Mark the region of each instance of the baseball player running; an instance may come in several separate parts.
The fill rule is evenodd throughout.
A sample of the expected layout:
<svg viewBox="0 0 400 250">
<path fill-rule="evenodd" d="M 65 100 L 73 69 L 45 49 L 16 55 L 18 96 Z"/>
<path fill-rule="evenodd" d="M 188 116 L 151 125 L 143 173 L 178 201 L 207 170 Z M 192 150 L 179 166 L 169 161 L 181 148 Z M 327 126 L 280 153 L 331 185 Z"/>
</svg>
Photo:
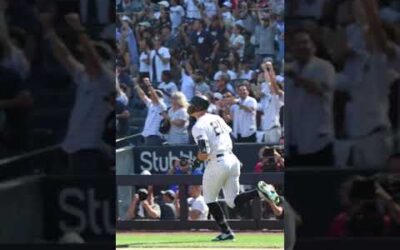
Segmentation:
<svg viewBox="0 0 400 250">
<path fill-rule="evenodd" d="M 196 122 L 192 129 L 192 134 L 198 147 L 198 151 L 197 158 L 201 161 L 206 161 L 206 166 L 203 177 L 203 193 L 205 201 L 209 208 L 210 213 L 217 223 L 222 233 L 216 237 L 213 241 L 233 240 L 235 236 L 228 224 L 226 220 L 223 212 L 217 201 L 217 199 L 220 191 L 222 188 L 227 205 L 232 208 L 238 207 L 257 196 L 265 200 L 279 203 L 279 197 L 271 185 L 269 185 L 262 181 L 258 181 L 256 189 L 239 194 L 239 180 L 241 163 L 238 159 L 232 152 L 232 141 L 230 135 L 231 129 L 220 116 L 207 113 L 209 102 L 206 97 L 200 96 L 194 96 L 191 101 L 188 110 L 189 115 L 196 118 Z"/>
</svg>

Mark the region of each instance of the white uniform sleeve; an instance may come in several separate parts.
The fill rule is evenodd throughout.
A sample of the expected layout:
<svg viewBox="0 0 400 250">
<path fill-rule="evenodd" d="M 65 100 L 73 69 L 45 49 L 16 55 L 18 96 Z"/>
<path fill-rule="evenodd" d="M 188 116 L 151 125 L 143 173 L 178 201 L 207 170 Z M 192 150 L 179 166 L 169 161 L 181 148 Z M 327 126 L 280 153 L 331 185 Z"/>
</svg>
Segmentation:
<svg viewBox="0 0 400 250">
<path fill-rule="evenodd" d="M 232 130 L 230 126 L 228 125 L 227 124 L 221 117 L 219 117 L 220 123 L 222 127 L 223 130 L 228 133 L 228 134 L 232 132 Z"/>
<path fill-rule="evenodd" d="M 197 145 L 198 143 L 198 141 L 201 140 L 209 141 L 209 139 L 206 133 L 205 129 L 198 126 L 194 126 L 192 129 L 192 134 L 194 139 Z"/>
</svg>

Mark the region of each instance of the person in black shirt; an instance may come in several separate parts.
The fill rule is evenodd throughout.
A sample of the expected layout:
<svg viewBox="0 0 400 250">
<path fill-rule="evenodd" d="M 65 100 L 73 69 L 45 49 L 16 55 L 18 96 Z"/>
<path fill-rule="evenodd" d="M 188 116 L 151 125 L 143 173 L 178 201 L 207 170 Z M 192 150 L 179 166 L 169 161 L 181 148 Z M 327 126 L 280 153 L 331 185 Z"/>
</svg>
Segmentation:
<svg viewBox="0 0 400 250">
<path fill-rule="evenodd" d="M 200 20 L 195 20 L 193 24 L 193 27 L 194 31 L 190 36 L 192 44 L 196 48 L 201 60 L 204 61 L 205 58 L 210 56 L 212 51 L 213 45 L 213 41 L 211 36 L 209 32 L 204 29 L 204 22 Z"/>
</svg>

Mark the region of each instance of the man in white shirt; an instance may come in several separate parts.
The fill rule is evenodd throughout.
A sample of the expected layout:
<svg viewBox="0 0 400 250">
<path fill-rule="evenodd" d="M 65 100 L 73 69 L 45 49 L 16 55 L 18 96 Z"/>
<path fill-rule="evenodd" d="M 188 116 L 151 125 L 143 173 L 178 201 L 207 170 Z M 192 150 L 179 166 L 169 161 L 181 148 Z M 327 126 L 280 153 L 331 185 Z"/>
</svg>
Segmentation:
<svg viewBox="0 0 400 250">
<path fill-rule="evenodd" d="M 219 80 L 219 77 L 223 74 L 228 74 L 230 82 L 231 81 L 237 79 L 236 73 L 231 70 L 229 70 L 228 65 L 229 62 L 223 59 L 222 58 L 218 65 L 219 71 L 215 73 L 214 78 L 215 81 Z"/>
<path fill-rule="evenodd" d="M 164 96 L 164 102 L 167 108 L 171 107 L 171 98 L 174 93 L 178 91 L 178 89 L 175 83 L 171 81 L 171 72 L 169 71 L 163 71 L 162 76 L 162 78 L 163 82 L 157 87 L 163 92 Z"/>
<path fill-rule="evenodd" d="M 281 136 L 280 111 L 284 104 L 284 93 L 278 86 L 276 82 L 276 78 L 272 63 L 271 62 L 267 62 L 261 65 L 264 72 L 264 77 L 268 86 L 268 91 L 261 93 L 264 95 L 259 106 L 259 110 L 263 112 L 262 121 L 262 129 L 264 132 L 264 142 L 268 144 L 279 144 Z"/>
<path fill-rule="evenodd" d="M 148 111 L 145 122 L 144 128 L 142 134 L 145 140 L 145 145 L 161 145 L 162 141 L 161 135 L 159 131 L 160 124 L 162 119 L 161 113 L 167 109 L 162 99 L 163 95 L 160 90 L 154 90 L 148 77 L 143 79 L 145 86 L 149 89 L 150 93 L 150 98 L 148 97 L 136 82 L 135 84 L 135 88 L 138 94 L 142 101 L 147 105 Z"/>
<path fill-rule="evenodd" d="M 233 118 L 233 135 L 237 142 L 256 142 L 256 133 L 257 127 L 256 122 L 256 118 L 257 102 L 255 98 L 249 96 L 249 87 L 245 84 L 241 84 L 238 88 L 238 94 L 240 98 L 237 100 L 235 100 L 235 104 L 231 106 L 231 114 Z"/>
<path fill-rule="evenodd" d="M 184 8 L 180 5 L 178 5 L 178 0 L 171 0 L 170 14 L 172 33 L 174 34 L 179 31 L 178 30 L 179 26 L 180 26 L 185 15 L 185 11 Z"/>
<path fill-rule="evenodd" d="M 243 28 L 241 25 L 237 24 L 233 27 L 232 33 L 229 39 L 229 43 L 230 49 L 231 49 L 239 54 L 239 57 L 242 59 L 244 55 L 245 41 L 244 37 L 241 33 L 243 32 Z"/>
<path fill-rule="evenodd" d="M 212 18 L 217 15 L 218 11 L 218 7 L 216 1 L 214 0 L 204 0 L 204 10 L 205 14 L 208 18 Z"/>
<path fill-rule="evenodd" d="M 393 56 L 388 48 L 388 40 L 384 37 L 380 37 L 384 32 L 381 27 L 377 11 L 369 1 L 362 1 L 352 6 L 355 13 L 363 9 L 369 18 L 366 23 L 360 22 L 360 27 L 373 27 L 355 36 L 352 36 L 350 42 L 355 44 L 352 46 L 353 56 L 348 59 L 340 78 L 337 79 L 337 88 L 350 94 L 350 102 L 346 105 L 345 123 L 346 131 L 349 138 L 347 150 L 337 153 L 337 159 L 342 164 L 349 164 L 349 159 L 352 165 L 359 167 L 375 167 L 384 165 L 392 152 L 393 140 L 391 133 L 391 125 L 389 117 L 389 101 L 390 85 L 393 81 L 390 76 L 390 66 L 387 58 Z M 363 45 L 355 43 L 354 41 L 365 41 Z"/>
<path fill-rule="evenodd" d="M 161 41 L 159 37 L 155 37 L 153 41 L 154 45 L 154 50 L 151 51 L 150 58 L 150 78 L 153 84 L 153 85 L 157 86 L 162 80 L 162 72 L 166 70 L 171 70 L 170 63 L 171 56 L 168 48 L 161 46 Z"/>
<path fill-rule="evenodd" d="M 182 91 L 187 99 L 187 100 L 191 100 L 191 99 L 195 94 L 195 85 L 194 81 L 192 77 L 192 69 L 189 63 L 187 62 L 181 70 L 181 77 L 182 75 L 181 82 L 181 93 Z"/>
<path fill-rule="evenodd" d="M 289 155 L 287 162 L 290 166 L 329 166 L 333 164 L 332 145 L 334 136 L 333 125 L 333 99 L 335 70 L 331 63 L 314 56 L 316 51 L 315 45 L 310 36 L 306 31 L 298 31 L 293 34 L 294 41 L 293 54 L 295 58 L 294 62 L 290 64 L 286 64 L 285 76 L 287 80 L 285 84 L 286 89 L 285 110 L 285 140 Z"/>
<path fill-rule="evenodd" d="M 201 14 L 200 9 L 204 8 L 203 7 L 203 0 L 184 0 L 184 4 L 186 7 L 186 17 L 189 19 L 201 19 Z"/>
<path fill-rule="evenodd" d="M 53 19 L 52 14 L 41 14 L 41 20 L 45 38 L 49 39 L 54 56 L 58 61 L 70 74 L 75 84 L 77 85 L 75 103 L 70 116 L 67 134 L 61 146 L 62 148 L 69 156 L 70 173 L 75 174 L 103 174 L 108 172 L 108 163 L 106 155 L 104 151 L 105 144 L 102 139 L 106 118 L 111 110 L 109 105 L 105 99 L 109 97 L 115 90 L 115 77 L 112 72 L 112 69 L 107 69 L 104 64 L 103 60 L 97 52 L 89 36 L 86 34 L 85 29 L 82 25 L 78 14 L 69 14 L 65 16 L 65 20 L 75 33 L 82 47 L 82 51 L 84 59 L 84 64 L 75 59 L 64 43 L 57 35 L 53 27 Z"/>
<path fill-rule="evenodd" d="M 209 209 L 201 193 L 202 193 L 202 186 L 200 185 L 191 185 L 193 186 L 189 186 L 189 192 L 190 198 L 188 198 L 189 211 L 188 216 L 189 216 L 189 220 L 207 220 Z"/>
</svg>

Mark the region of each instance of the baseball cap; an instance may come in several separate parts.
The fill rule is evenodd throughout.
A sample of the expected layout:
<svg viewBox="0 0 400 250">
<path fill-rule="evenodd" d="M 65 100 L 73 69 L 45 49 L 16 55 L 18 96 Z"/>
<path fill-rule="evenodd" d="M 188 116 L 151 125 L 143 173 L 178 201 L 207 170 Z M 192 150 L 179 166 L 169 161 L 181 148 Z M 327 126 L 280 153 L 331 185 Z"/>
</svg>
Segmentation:
<svg viewBox="0 0 400 250">
<path fill-rule="evenodd" d="M 147 195 L 148 193 L 147 189 L 143 188 L 141 188 L 136 192 L 139 193 L 143 193 Z"/>
<path fill-rule="evenodd" d="M 121 20 L 124 21 L 131 23 L 132 23 L 132 21 L 129 17 L 125 15 L 126 16 L 123 16 Z"/>
<path fill-rule="evenodd" d="M 151 174 L 149 170 L 143 170 L 141 173 L 141 175 L 151 175 Z"/>
<path fill-rule="evenodd" d="M 151 27 L 151 25 L 148 21 L 144 21 L 137 24 L 140 26 L 149 27 Z"/>
<path fill-rule="evenodd" d="M 242 20 L 237 20 L 235 23 L 235 25 L 237 25 L 243 28 L 245 28 L 244 24 Z"/>
<path fill-rule="evenodd" d="M 166 1 L 161 1 L 159 2 L 158 3 L 158 4 L 164 6 L 166 8 L 170 7 L 169 6 L 169 3 Z"/>
<path fill-rule="evenodd" d="M 161 193 L 162 194 L 167 196 L 172 199 L 175 199 L 175 195 L 176 195 L 174 191 L 170 189 L 168 190 L 162 190 Z"/>
<path fill-rule="evenodd" d="M 223 98 L 223 95 L 221 93 L 217 92 L 213 94 L 213 98 L 220 100 L 224 99 Z"/>
<path fill-rule="evenodd" d="M 232 7 L 232 3 L 229 1 L 225 1 L 223 4 L 223 6 L 228 7 L 226 8 L 231 8 Z"/>
<path fill-rule="evenodd" d="M 202 76 L 204 75 L 204 71 L 200 69 L 196 69 L 194 72 L 194 74 Z"/>
</svg>

